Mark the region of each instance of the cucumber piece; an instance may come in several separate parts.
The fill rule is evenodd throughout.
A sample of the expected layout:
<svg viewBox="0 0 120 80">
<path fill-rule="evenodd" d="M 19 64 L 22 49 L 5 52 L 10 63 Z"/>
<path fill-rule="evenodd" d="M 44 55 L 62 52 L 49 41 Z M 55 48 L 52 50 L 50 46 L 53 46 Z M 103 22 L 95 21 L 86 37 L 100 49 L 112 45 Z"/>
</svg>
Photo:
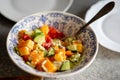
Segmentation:
<svg viewBox="0 0 120 80">
<path fill-rule="evenodd" d="M 48 51 L 46 50 L 42 51 L 44 52 L 44 57 L 46 57 L 48 53 Z"/>
<path fill-rule="evenodd" d="M 55 54 L 55 50 L 53 48 L 49 48 L 47 56 L 53 56 Z"/>
<path fill-rule="evenodd" d="M 15 54 L 16 53 L 18 53 L 18 47 L 14 47 Z"/>
<path fill-rule="evenodd" d="M 35 36 L 34 38 L 34 42 L 41 44 L 44 42 L 45 42 L 45 36 L 42 32 L 41 34 Z"/>
<path fill-rule="evenodd" d="M 39 29 L 35 29 L 34 32 L 34 38 L 39 35 L 43 34 L 43 32 Z"/>
<path fill-rule="evenodd" d="M 33 68 L 35 68 L 35 66 L 34 66 L 28 61 L 27 60 L 26 64 Z"/>
<path fill-rule="evenodd" d="M 70 65 L 71 69 L 73 69 L 75 65 L 74 66 L 73 62 L 70 61 Z"/>
<path fill-rule="evenodd" d="M 77 51 L 77 45 L 76 44 L 72 44 L 68 46 L 67 45 L 67 49 L 73 51 Z"/>
<path fill-rule="evenodd" d="M 62 65 L 60 70 L 63 71 L 70 70 L 71 68 L 71 64 L 69 60 L 65 60 L 67 61 L 64 61 Z"/>
<path fill-rule="evenodd" d="M 39 29 L 35 29 L 34 32 L 35 34 L 43 32 Z"/>
<path fill-rule="evenodd" d="M 81 54 L 77 53 L 75 54 L 70 57 L 70 61 L 73 62 L 79 62 L 80 60 Z"/>
</svg>

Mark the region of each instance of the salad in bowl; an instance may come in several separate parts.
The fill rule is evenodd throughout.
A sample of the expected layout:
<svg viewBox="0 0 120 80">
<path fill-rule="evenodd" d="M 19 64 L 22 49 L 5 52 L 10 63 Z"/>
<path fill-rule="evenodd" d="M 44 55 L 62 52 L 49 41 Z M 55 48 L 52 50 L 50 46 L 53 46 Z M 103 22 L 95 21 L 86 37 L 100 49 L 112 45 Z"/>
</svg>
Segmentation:
<svg viewBox="0 0 120 80">
<path fill-rule="evenodd" d="M 83 32 L 76 37 L 69 37 L 65 39 L 63 39 L 64 37 L 69 36 L 75 36 L 75 33 L 85 24 L 84 20 L 72 14 L 56 11 L 53 11 L 49 12 L 43 12 L 31 15 L 23 19 L 15 24 L 10 31 L 7 38 L 7 46 L 8 54 L 15 64 L 23 70 L 29 73 L 37 76 L 52 77 L 60 77 L 69 76 L 74 74 L 80 72 L 86 68 L 92 63 L 96 56 L 98 49 L 98 44 L 96 36 L 93 30 L 89 27 L 83 30 Z"/>
</svg>

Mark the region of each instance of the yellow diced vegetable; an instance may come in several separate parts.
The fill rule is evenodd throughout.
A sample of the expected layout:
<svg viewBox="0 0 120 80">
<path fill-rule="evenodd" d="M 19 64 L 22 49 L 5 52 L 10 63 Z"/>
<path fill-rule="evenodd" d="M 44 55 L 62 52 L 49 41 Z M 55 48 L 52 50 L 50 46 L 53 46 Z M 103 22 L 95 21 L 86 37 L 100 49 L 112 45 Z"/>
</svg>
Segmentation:
<svg viewBox="0 0 120 80">
<path fill-rule="evenodd" d="M 54 57 L 55 60 L 58 61 L 65 61 L 66 59 L 66 54 L 65 56 L 66 53 L 64 49 L 59 49 L 56 53 Z"/>
<path fill-rule="evenodd" d="M 25 44 L 28 48 L 33 49 L 34 45 L 34 42 L 30 39 L 26 41 Z"/>
<path fill-rule="evenodd" d="M 45 35 L 48 34 L 49 30 L 49 29 L 48 25 L 43 25 L 40 29 Z"/>
<path fill-rule="evenodd" d="M 59 50 L 59 47 L 57 46 L 52 47 L 55 49 L 53 50 Z"/>
<path fill-rule="evenodd" d="M 31 65 L 34 66 L 36 66 L 39 62 L 43 61 L 44 57 L 44 53 L 43 52 L 39 52 L 35 50 L 31 52 L 29 56 L 29 60 L 31 61 Z"/>
</svg>

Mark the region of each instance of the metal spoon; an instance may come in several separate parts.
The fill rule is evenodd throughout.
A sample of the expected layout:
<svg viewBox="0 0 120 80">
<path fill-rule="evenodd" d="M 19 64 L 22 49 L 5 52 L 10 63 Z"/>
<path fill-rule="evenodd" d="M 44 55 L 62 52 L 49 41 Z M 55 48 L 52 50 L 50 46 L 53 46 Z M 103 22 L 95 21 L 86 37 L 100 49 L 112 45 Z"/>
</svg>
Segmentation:
<svg viewBox="0 0 120 80">
<path fill-rule="evenodd" d="M 77 35 L 81 33 L 83 29 L 84 29 L 90 24 L 98 19 L 102 17 L 109 12 L 114 8 L 115 2 L 112 1 L 108 3 L 95 15 L 89 22 L 88 22 L 81 28 L 80 28 L 76 34 Z"/>
</svg>

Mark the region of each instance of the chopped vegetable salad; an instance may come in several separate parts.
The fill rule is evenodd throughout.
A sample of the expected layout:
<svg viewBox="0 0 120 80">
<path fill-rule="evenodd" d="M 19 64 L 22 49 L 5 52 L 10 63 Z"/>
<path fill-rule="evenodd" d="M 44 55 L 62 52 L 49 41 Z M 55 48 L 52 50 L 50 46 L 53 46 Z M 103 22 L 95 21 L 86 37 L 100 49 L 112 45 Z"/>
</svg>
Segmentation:
<svg viewBox="0 0 120 80">
<path fill-rule="evenodd" d="M 70 37 L 64 40 L 61 39 L 65 37 L 65 35 L 64 34 L 53 27 L 47 26 L 49 25 L 43 25 L 43 26 L 32 31 L 28 31 L 24 30 L 19 31 L 18 37 L 18 44 L 15 48 L 15 49 L 23 59 L 25 62 L 25 63 L 34 68 L 40 71 L 49 72 L 59 72 L 63 71 L 70 70 L 75 67 L 77 63 L 80 63 L 84 48 L 84 47 L 81 40 L 78 40 L 74 38 Z"/>
</svg>

